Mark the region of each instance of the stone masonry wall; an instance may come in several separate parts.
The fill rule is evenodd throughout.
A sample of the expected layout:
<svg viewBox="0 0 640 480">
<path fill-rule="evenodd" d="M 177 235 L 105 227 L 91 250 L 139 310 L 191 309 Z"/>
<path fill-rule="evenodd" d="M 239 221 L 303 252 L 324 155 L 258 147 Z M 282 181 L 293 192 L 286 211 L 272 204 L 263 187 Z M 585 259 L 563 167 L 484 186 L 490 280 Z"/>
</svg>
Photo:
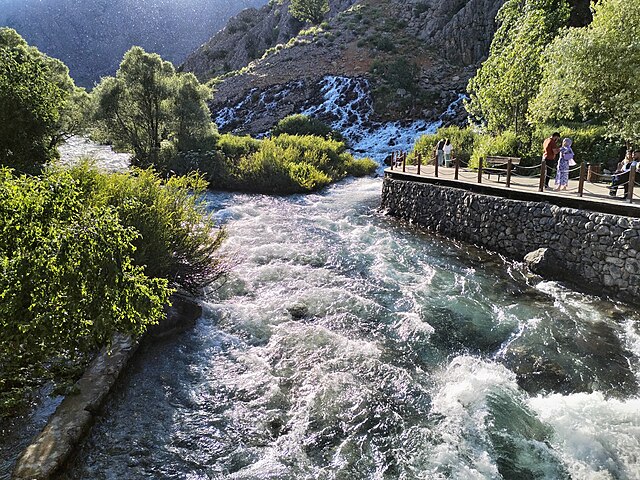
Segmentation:
<svg viewBox="0 0 640 480">
<path fill-rule="evenodd" d="M 639 233 L 640 219 L 562 207 L 543 202 L 529 202 L 484 195 L 456 188 L 394 179 L 386 177 L 383 185 L 382 208 L 389 214 L 415 223 L 435 232 L 522 260 L 526 254 L 540 248 L 548 248 L 554 252 L 565 278 L 579 285 L 618 297 L 633 303 L 640 293 L 640 238 Z"/>
</svg>

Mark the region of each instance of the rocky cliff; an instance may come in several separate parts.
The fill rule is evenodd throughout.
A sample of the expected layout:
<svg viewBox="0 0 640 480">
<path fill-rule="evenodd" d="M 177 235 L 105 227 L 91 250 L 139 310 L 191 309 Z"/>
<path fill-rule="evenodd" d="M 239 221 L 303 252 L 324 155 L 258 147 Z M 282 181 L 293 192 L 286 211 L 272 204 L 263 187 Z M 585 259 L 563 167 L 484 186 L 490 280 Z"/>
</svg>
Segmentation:
<svg viewBox="0 0 640 480">
<path fill-rule="evenodd" d="M 267 132 L 278 120 L 292 113 L 304 112 L 329 121 L 341 129 L 352 128 L 355 122 L 361 122 L 360 131 L 376 123 L 394 121 L 408 122 L 423 121 L 421 128 L 434 128 L 444 123 L 463 123 L 465 115 L 461 99 L 468 81 L 486 57 L 496 28 L 495 17 L 504 0 L 329 0 L 330 12 L 320 26 L 309 28 L 289 15 L 289 0 L 272 0 L 264 8 L 246 10 L 230 21 L 227 26 L 188 58 L 181 68 L 195 73 L 201 80 L 212 80 L 217 92 L 211 108 L 222 131 L 256 134 Z M 586 25 L 590 20 L 589 0 L 568 0 L 572 8 L 571 26 Z"/>
<path fill-rule="evenodd" d="M 504 0 L 330 0 L 330 13 L 320 26 L 307 28 L 288 13 L 289 1 L 272 2 L 263 8 L 245 11 L 230 21 L 226 27 L 187 59 L 182 68 L 197 74 L 202 81 L 217 77 L 215 99 L 212 107 L 223 130 L 255 134 L 264 132 L 285 115 L 312 109 L 320 117 L 329 113 L 316 108 L 327 99 L 337 87 L 346 104 L 359 88 L 365 97 L 360 100 L 360 107 L 372 110 L 352 112 L 352 116 L 366 117 L 368 122 L 421 119 L 427 122 L 448 121 L 459 117 L 462 104 L 457 101 L 480 62 L 486 57 L 495 28 L 494 18 Z M 336 79 L 343 79 L 340 86 L 336 86 Z M 354 90 L 344 89 L 348 83 Z"/>
<path fill-rule="evenodd" d="M 147 50 L 161 54 L 164 58 L 176 63 L 182 63 L 187 55 L 225 25 L 228 19 L 244 8 L 265 5 L 266 0 L 22 0 L 0 0 L 0 26 L 9 26 L 16 29 L 27 41 L 49 55 L 60 59 L 67 64 L 77 84 L 89 87 L 102 76 L 114 74 L 125 52 L 133 45 L 139 45 Z"/>
</svg>

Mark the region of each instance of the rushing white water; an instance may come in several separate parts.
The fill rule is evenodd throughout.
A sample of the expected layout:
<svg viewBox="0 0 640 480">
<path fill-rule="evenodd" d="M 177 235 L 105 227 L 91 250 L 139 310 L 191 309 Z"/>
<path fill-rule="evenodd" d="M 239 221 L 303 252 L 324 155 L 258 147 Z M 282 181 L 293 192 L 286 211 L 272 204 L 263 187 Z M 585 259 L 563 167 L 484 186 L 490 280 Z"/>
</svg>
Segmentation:
<svg viewBox="0 0 640 480">
<path fill-rule="evenodd" d="M 556 283 L 531 280 L 515 263 L 387 219 L 377 211 L 381 181 L 366 179 L 339 184 L 320 194 L 288 197 L 210 194 L 211 211 L 229 228 L 224 251 L 236 264 L 226 284 L 208 294 L 205 314 L 195 329 L 176 338 L 146 347 L 64 478 L 365 479 L 640 479 L 640 416 L 637 372 L 629 367 L 639 361 L 638 313 L 598 298 L 576 293 Z"/>
<path fill-rule="evenodd" d="M 192 331 L 144 347 L 62 479 L 178 478 L 183 479 L 508 479 L 632 480 L 640 478 L 640 368 L 640 317 L 636 311 L 600 298 L 574 292 L 563 285 L 529 277 L 519 264 L 387 218 L 378 210 L 381 180 L 360 178 L 335 185 L 318 194 L 288 197 L 219 193 L 207 196 L 212 214 L 226 226 L 229 236 L 222 250 L 235 266 L 227 281 L 207 294 L 203 317 Z M 328 80 L 324 108 L 329 110 L 342 100 L 332 92 L 344 82 Z M 369 139 L 375 158 L 385 156 L 389 135 Z M 398 138 L 414 134 L 400 129 Z"/>
</svg>

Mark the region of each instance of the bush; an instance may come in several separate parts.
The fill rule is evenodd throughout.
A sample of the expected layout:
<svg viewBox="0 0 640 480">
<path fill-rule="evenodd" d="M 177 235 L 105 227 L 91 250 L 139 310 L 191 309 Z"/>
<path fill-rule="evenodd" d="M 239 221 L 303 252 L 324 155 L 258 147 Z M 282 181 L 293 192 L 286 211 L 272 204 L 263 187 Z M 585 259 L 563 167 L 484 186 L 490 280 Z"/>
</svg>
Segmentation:
<svg viewBox="0 0 640 480">
<path fill-rule="evenodd" d="M 486 134 L 478 137 L 475 143 L 472 155 L 469 164 L 469 168 L 477 168 L 479 164 L 479 159 L 494 155 L 499 156 L 517 156 L 520 143 L 514 132 L 506 131 L 496 136 Z"/>
<path fill-rule="evenodd" d="M 82 186 L 82 194 L 85 202 L 101 207 L 110 207 L 117 214 L 120 221 L 125 227 L 134 229 L 139 235 L 133 242 L 135 249 L 133 256 L 134 263 L 144 268 L 145 274 L 150 277 L 167 279 L 173 288 L 182 288 L 195 293 L 202 287 L 218 278 L 222 272 L 221 265 L 216 253 L 224 237 L 224 231 L 218 229 L 209 218 L 204 205 L 199 199 L 208 185 L 198 173 L 192 173 L 163 181 L 151 170 L 134 170 L 133 174 L 125 173 L 102 174 L 85 163 L 69 170 L 69 174 Z"/>
<path fill-rule="evenodd" d="M 334 130 L 323 122 L 319 120 L 300 114 L 296 114 L 286 117 L 278 122 L 271 132 L 272 136 L 276 136 L 284 134 L 305 136 L 309 135 L 322 137 L 327 139 L 331 139 L 339 141 L 345 141 L 340 133 Z"/>
<path fill-rule="evenodd" d="M 545 126 L 537 129 L 532 136 L 531 146 L 525 154 L 533 162 L 539 163 L 541 157 L 543 141 L 556 131 L 560 133 L 562 138 L 568 137 L 573 140 L 572 148 L 575 153 L 575 160 L 579 164 L 585 161 L 590 163 L 601 164 L 606 164 L 617 159 L 618 154 L 618 150 L 624 143 L 620 140 L 609 138 L 607 129 L 603 126 L 592 126 L 580 124 L 561 126 L 562 127 Z"/>
<path fill-rule="evenodd" d="M 260 149 L 260 141 L 252 138 L 249 136 L 236 136 L 229 134 L 223 134 L 218 141 L 217 148 L 226 156 L 233 158 L 239 158 L 250 154 L 256 152 Z"/>
<path fill-rule="evenodd" d="M 116 211 L 107 205 L 87 205 L 79 184 L 69 172 L 56 172 L 41 178 L 15 177 L 7 170 L 1 170 L 0 176 L 0 262 L 4 274 L 0 278 L 0 413 L 19 404 L 30 387 L 36 384 L 39 378 L 52 375 L 51 364 L 77 361 L 90 352 L 107 343 L 115 332 L 137 335 L 161 318 L 170 291 L 166 279 L 147 277 L 143 267 L 134 264 L 135 243 L 141 236 L 136 230 L 122 224 Z"/>
<path fill-rule="evenodd" d="M 453 154 L 464 165 L 468 164 L 471 157 L 478 134 L 469 127 L 448 126 L 440 128 L 435 134 L 426 134 L 421 136 L 415 143 L 413 151 L 409 158 L 412 162 L 416 153 L 420 153 L 423 157 L 431 160 L 433 157 L 433 152 L 437 142 L 441 139 L 449 139 L 453 146 Z"/>
<path fill-rule="evenodd" d="M 235 137 L 226 134 L 221 137 L 218 150 L 195 157 L 184 158 L 204 173 L 209 180 L 212 188 L 246 191 L 275 194 L 284 194 L 308 192 L 317 190 L 348 175 L 356 175 L 360 176 L 373 173 L 378 165 L 370 159 L 357 160 L 345 151 L 345 145 L 340 142 L 315 136 L 306 136 L 283 134 L 272 138 L 260 141 L 244 137 Z"/>
</svg>

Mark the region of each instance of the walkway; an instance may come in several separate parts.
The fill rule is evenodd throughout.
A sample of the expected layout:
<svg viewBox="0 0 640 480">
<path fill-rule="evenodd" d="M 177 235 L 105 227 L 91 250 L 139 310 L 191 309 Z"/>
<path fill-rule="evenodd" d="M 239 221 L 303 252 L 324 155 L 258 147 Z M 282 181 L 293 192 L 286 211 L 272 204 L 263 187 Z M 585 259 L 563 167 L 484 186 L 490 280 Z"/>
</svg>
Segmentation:
<svg viewBox="0 0 640 480">
<path fill-rule="evenodd" d="M 458 174 L 458 180 L 454 179 L 455 169 L 446 167 L 438 167 L 438 177 L 435 176 L 435 169 L 433 165 L 422 166 L 419 176 L 415 165 L 406 165 L 404 169 L 400 166 L 385 169 L 385 175 L 398 179 L 410 180 L 443 185 L 504 197 L 530 201 L 543 201 L 561 206 L 636 217 L 640 217 L 640 187 L 635 189 L 632 204 L 623 198 L 624 190 L 621 186 L 616 197 L 610 197 L 608 187 L 609 183 L 600 183 L 584 182 L 582 198 L 578 194 L 579 179 L 570 179 L 567 191 L 556 192 L 552 189 L 547 189 L 543 192 L 539 191 L 540 176 L 522 176 L 514 173 L 511 178 L 510 187 L 507 188 L 504 174 L 499 178 L 494 172 L 489 177 L 485 172 L 482 176 L 482 180 L 479 185 L 477 171 L 460 168 Z M 553 178 L 550 183 L 553 187 Z M 540 171 L 538 166 L 535 171 Z M 524 167 L 518 167 L 519 171 Z"/>
</svg>

